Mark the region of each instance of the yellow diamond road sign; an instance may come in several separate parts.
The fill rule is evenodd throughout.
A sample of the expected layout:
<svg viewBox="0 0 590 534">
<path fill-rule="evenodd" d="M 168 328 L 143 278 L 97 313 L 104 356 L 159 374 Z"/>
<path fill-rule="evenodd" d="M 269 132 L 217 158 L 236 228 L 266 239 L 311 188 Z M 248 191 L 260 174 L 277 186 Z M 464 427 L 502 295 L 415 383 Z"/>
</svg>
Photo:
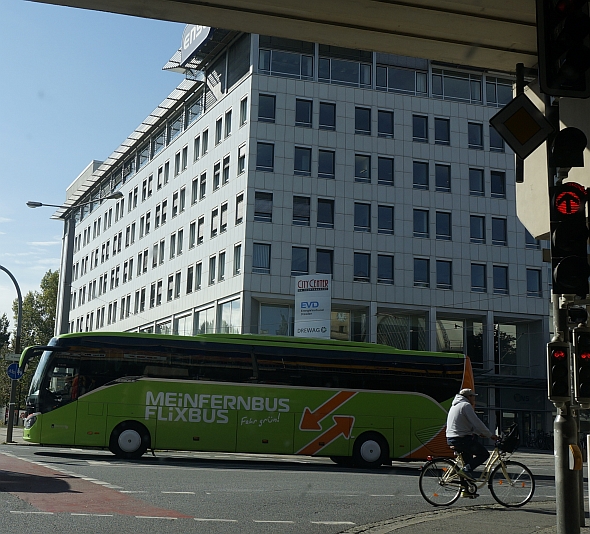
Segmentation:
<svg viewBox="0 0 590 534">
<path fill-rule="evenodd" d="M 509 103 L 490 119 L 490 123 L 511 148 L 520 158 L 524 159 L 543 143 L 552 132 L 553 128 L 542 113 L 525 94 L 520 94 Z"/>
</svg>

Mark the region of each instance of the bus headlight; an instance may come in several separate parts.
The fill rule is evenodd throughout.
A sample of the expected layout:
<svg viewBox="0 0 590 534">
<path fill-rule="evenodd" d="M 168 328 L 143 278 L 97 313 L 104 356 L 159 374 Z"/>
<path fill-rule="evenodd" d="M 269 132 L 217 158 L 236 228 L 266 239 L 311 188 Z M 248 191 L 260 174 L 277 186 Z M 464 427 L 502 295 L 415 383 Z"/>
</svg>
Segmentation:
<svg viewBox="0 0 590 534">
<path fill-rule="evenodd" d="M 30 429 L 35 423 L 39 414 L 39 412 L 30 415 L 25 419 L 24 426 L 25 429 Z"/>
</svg>

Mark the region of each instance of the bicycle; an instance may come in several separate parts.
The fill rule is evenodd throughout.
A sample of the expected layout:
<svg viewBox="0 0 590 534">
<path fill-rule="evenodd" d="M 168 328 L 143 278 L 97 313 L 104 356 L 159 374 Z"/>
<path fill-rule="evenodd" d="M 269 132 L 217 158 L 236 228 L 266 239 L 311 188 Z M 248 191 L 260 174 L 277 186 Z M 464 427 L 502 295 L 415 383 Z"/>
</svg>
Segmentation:
<svg viewBox="0 0 590 534">
<path fill-rule="evenodd" d="M 494 499 L 500 504 L 507 507 L 520 507 L 530 501 L 533 496 L 535 488 L 535 479 L 530 469 L 520 462 L 507 460 L 507 455 L 511 455 L 517 447 L 504 447 L 504 437 L 496 443 L 495 448 L 485 464 L 481 475 L 476 480 L 459 473 L 465 466 L 461 454 L 456 453 L 456 459 L 440 458 L 429 459 L 423 467 L 419 479 L 419 485 L 420 493 L 427 502 L 434 506 L 448 506 L 457 501 L 462 494 L 472 497 L 476 496 L 478 488 L 483 488 L 486 483 Z M 513 450 L 503 450 L 506 448 Z"/>
</svg>

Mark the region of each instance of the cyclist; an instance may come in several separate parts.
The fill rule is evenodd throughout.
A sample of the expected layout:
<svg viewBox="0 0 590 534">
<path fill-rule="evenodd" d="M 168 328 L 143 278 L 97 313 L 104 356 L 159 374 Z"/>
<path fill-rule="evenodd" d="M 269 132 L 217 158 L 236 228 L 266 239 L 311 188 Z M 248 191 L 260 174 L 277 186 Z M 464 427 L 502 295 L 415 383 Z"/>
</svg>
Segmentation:
<svg viewBox="0 0 590 534">
<path fill-rule="evenodd" d="M 448 414 L 446 431 L 447 443 L 462 455 L 465 465 L 460 474 L 467 477 L 474 478 L 473 471 L 487 460 L 489 456 L 487 449 L 476 440 L 478 436 L 486 437 L 495 440 L 499 439 L 498 435 L 493 434 L 477 416 L 474 409 L 476 393 L 471 389 L 467 388 L 462 390 L 455 396 Z"/>
</svg>

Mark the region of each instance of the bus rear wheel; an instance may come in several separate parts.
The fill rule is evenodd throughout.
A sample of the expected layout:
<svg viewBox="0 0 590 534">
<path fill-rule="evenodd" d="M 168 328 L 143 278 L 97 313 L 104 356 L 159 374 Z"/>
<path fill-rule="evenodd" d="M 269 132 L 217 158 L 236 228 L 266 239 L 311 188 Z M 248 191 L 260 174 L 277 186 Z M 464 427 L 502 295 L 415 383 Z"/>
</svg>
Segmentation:
<svg viewBox="0 0 590 534">
<path fill-rule="evenodd" d="M 383 464 L 388 459 L 388 446 L 387 442 L 383 436 L 376 432 L 367 432 L 356 439 L 353 449 L 353 462 L 357 467 L 366 468 L 376 468 Z"/>
<path fill-rule="evenodd" d="M 135 421 L 124 421 L 116 426 L 111 433 L 109 444 L 109 450 L 119 458 L 128 459 L 136 459 L 141 457 L 146 451 L 150 445 L 151 439 L 149 432 L 145 426 Z"/>
</svg>

